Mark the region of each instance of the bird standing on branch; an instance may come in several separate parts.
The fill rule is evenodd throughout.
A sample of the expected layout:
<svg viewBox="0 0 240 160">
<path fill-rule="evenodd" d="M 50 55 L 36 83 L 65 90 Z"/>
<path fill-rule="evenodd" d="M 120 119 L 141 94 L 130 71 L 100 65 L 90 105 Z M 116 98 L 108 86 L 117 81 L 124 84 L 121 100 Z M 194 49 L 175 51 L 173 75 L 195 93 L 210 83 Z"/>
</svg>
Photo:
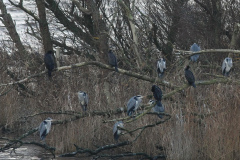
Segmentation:
<svg viewBox="0 0 240 160">
<path fill-rule="evenodd" d="M 157 67 L 158 77 L 160 78 L 164 76 L 164 72 L 166 69 L 166 61 L 162 58 L 160 58 L 157 63 Z"/>
<path fill-rule="evenodd" d="M 123 128 L 124 126 L 123 122 L 121 121 L 119 121 L 115 123 L 113 128 L 113 132 L 114 138 L 117 142 L 119 138 L 119 136 L 122 132 L 122 130 L 117 127 L 119 127 Z"/>
<path fill-rule="evenodd" d="M 162 105 L 161 101 L 158 101 L 154 107 L 152 109 L 153 113 L 154 112 L 164 113 L 165 109 L 163 103 Z M 149 100 L 148 104 L 152 105 L 152 104 L 156 102 L 153 100 Z M 158 115 L 158 117 L 162 119 L 163 117 L 163 115 Z"/>
<path fill-rule="evenodd" d="M 195 43 L 191 46 L 190 51 L 192 51 L 193 53 L 196 52 L 197 52 L 201 50 L 201 48 Z M 193 55 L 190 57 L 191 61 L 196 62 L 199 57 L 199 54 L 194 54 L 196 55 Z"/>
<path fill-rule="evenodd" d="M 47 51 L 49 52 L 45 53 L 44 60 L 46 67 L 48 70 L 48 76 L 51 77 L 51 74 L 54 68 L 55 64 L 54 55 L 53 51 Z"/>
<path fill-rule="evenodd" d="M 135 96 L 130 99 L 127 104 L 127 115 L 130 116 L 135 112 L 140 105 L 141 101 L 142 103 L 142 98 L 144 98 L 144 96 L 138 95 L 139 96 Z"/>
<path fill-rule="evenodd" d="M 190 85 L 192 85 L 195 89 L 196 87 L 195 82 L 195 78 L 193 74 L 189 69 L 191 67 L 187 66 L 185 69 L 185 77 Z"/>
<path fill-rule="evenodd" d="M 78 93 L 77 91 L 79 101 L 84 112 L 85 111 L 86 113 L 88 103 L 89 101 L 88 94 L 87 96 L 86 92 L 80 91 Z"/>
<path fill-rule="evenodd" d="M 113 67 L 115 67 L 116 72 L 118 72 L 117 59 L 115 55 L 112 51 L 113 50 L 109 50 L 108 55 L 109 64 Z"/>
<path fill-rule="evenodd" d="M 161 101 L 162 99 L 162 91 L 158 86 L 154 85 L 153 85 L 151 90 L 153 93 L 154 98 L 158 101 Z"/>
<path fill-rule="evenodd" d="M 39 127 L 40 137 L 43 141 L 44 139 L 44 144 L 46 144 L 45 141 L 46 136 L 47 136 L 50 131 L 51 127 L 51 123 L 52 119 L 50 118 L 48 118 L 42 122 Z"/>
<path fill-rule="evenodd" d="M 229 74 L 233 65 L 232 58 L 227 57 L 227 58 L 224 59 L 222 66 L 222 74 L 225 76 L 229 76 Z"/>
</svg>

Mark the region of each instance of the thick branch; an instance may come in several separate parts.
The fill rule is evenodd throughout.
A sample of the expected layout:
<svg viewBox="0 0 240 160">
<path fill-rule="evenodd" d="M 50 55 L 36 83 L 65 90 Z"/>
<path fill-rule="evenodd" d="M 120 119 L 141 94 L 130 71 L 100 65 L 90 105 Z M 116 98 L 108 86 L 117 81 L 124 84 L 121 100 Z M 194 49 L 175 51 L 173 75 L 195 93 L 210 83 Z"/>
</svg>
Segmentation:
<svg viewBox="0 0 240 160">
<path fill-rule="evenodd" d="M 136 32 L 136 28 L 134 22 L 134 17 L 132 13 L 131 12 L 130 8 L 128 8 L 128 7 L 122 0 L 118 0 L 118 1 L 122 7 L 122 8 L 125 12 L 127 14 L 125 14 L 128 19 L 128 22 L 130 26 L 131 34 L 132 32 L 133 44 L 133 50 L 136 55 L 137 55 L 138 59 L 137 61 L 139 61 L 137 62 L 139 68 L 140 64 L 142 64 L 141 58 L 139 53 L 138 50 L 138 38 Z M 135 6 L 135 4 L 132 5 Z"/>
<path fill-rule="evenodd" d="M 25 133 L 17 139 L 13 141 L 10 141 L 2 147 L 1 146 L 0 151 L 2 151 L 3 153 L 3 151 L 8 149 L 13 145 L 17 143 L 23 139 L 23 138 L 27 137 L 27 136 L 32 134 L 36 132 L 36 130 L 37 132 L 39 128 L 37 127 L 31 130 L 26 133 Z"/>
<path fill-rule="evenodd" d="M 16 147 L 16 146 L 13 147 L 14 149 L 19 148 L 23 145 L 26 144 L 33 144 L 43 148 L 46 150 L 49 150 L 52 154 L 54 157 L 55 159 L 55 155 L 54 151 L 55 153 L 55 148 L 53 147 L 47 146 L 46 144 L 42 144 L 34 141 L 30 142 L 24 142 L 20 140 L 17 139 L 16 141 L 16 139 L 12 140 L 9 139 L 4 137 L 0 137 L 0 139 L 1 139 L 9 141 L 9 145 L 10 143 L 12 147 L 13 143 L 14 144 L 20 143 L 20 145 Z M 4 149 L 4 150 L 8 149 L 10 146 L 9 146 Z M 2 150 L 0 150 L 0 151 L 4 151 Z"/>
<path fill-rule="evenodd" d="M 10 0 L 9 1 L 10 3 L 16 7 L 19 8 L 29 15 L 32 16 L 35 20 L 39 22 L 40 21 L 38 17 L 34 15 L 34 13 L 33 12 L 29 10 L 24 7 L 23 6 L 21 2 L 18 4 L 16 4 Z"/>
<path fill-rule="evenodd" d="M 93 150 L 86 148 L 88 149 L 84 149 L 79 147 L 75 144 L 74 144 L 77 150 L 75 152 L 63 154 L 59 156 L 61 157 L 72 157 L 76 155 L 78 153 L 88 153 L 92 155 L 96 155 L 101 152 L 105 150 L 107 150 L 120 147 L 122 146 L 129 145 L 130 143 L 129 141 L 125 141 L 120 143 L 114 144 L 113 144 L 102 146 L 95 150 Z"/>
<path fill-rule="evenodd" d="M 168 87 L 174 89 L 176 86 L 168 82 L 159 80 L 160 79 L 153 78 L 145 75 L 141 75 L 141 74 L 135 72 L 129 71 L 122 69 L 119 68 L 119 73 L 133 77 L 143 80 L 148 81 L 153 83 L 155 82 L 159 84 L 160 85 Z M 66 70 L 79 67 L 90 65 L 94 65 L 99 67 L 102 68 L 114 71 L 115 69 L 109 65 L 104 64 L 100 62 L 95 61 L 92 61 L 88 62 L 84 62 L 75 64 L 68 66 L 59 67 L 58 70 L 58 71 L 62 70 Z M 39 76 L 40 76 L 46 73 L 48 71 L 43 71 L 43 72 L 33 75 L 19 81 L 6 84 L 0 84 L 0 86 L 13 85 L 13 84 L 22 83 L 27 81 L 32 78 Z"/>
<path fill-rule="evenodd" d="M 203 50 L 196 52 L 189 51 L 179 50 L 174 50 L 174 51 L 182 53 L 183 55 L 188 54 L 184 57 L 187 58 L 191 56 L 196 54 L 211 53 L 230 53 L 228 52 L 236 54 L 240 54 L 240 50 L 223 49 L 206 49 L 208 50 Z"/>
<path fill-rule="evenodd" d="M 80 11 L 84 13 L 84 14 L 91 15 L 91 12 L 87 9 L 82 7 L 79 1 L 75 0 L 71 0 L 77 7 Z"/>
<path fill-rule="evenodd" d="M 74 22 L 68 20 L 68 19 L 58 6 L 58 5 L 55 0 L 46 0 L 47 3 L 46 6 L 49 9 L 53 12 L 55 16 L 60 22 L 62 24 L 69 30 L 73 33 L 78 37 L 82 39 L 88 44 L 93 47 L 94 45 L 95 47 L 95 42 L 93 38 L 88 34 L 87 34 L 80 29 L 82 28 L 77 27 Z"/>
<path fill-rule="evenodd" d="M 49 50 L 53 50 L 53 45 L 51 39 L 50 31 L 49 30 L 48 23 L 46 17 L 45 4 L 43 0 L 36 0 L 37 8 L 38 8 L 38 12 L 40 20 L 39 23 L 41 35 L 44 48 L 45 52 L 45 53 L 49 51 Z"/>
<path fill-rule="evenodd" d="M 9 34 L 11 38 L 16 45 L 17 49 L 18 49 L 19 53 L 23 53 L 24 56 L 27 56 L 27 52 L 24 47 L 17 32 L 11 16 L 11 15 L 7 13 L 7 10 L 5 4 L 4 5 L 3 0 L 0 0 L 0 9 L 2 14 L 0 15 L 3 19 L 3 21 L 2 21 L 8 31 Z"/>
</svg>

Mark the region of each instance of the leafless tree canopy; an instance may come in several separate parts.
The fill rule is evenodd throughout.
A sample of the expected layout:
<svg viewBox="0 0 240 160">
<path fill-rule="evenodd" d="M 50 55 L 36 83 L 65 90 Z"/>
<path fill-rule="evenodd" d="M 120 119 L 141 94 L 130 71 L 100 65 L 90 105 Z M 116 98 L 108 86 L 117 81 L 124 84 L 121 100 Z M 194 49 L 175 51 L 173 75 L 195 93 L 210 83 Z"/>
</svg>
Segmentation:
<svg viewBox="0 0 240 160">
<path fill-rule="evenodd" d="M 6 145 L 0 147 L 0 153 L 12 147 L 16 148 L 25 145 L 36 145 L 62 157 L 77 156 L 85 156 L 97 159 L 105 158 L 112 159 L 131 157 L 139 159 L 240 159 L 239 149 L 240 115 L 239 70 L 240 26 L 240 1 L 236 0 L 108 0 L 38 0 L 27 2 L 23 0 L 10 0 L 6 2 L 0 1 L 0 18 L 5 30 L 6 38 L 0 40 L 0 104 L 1 110 L 0 117 L 0 125 L 3 134 L 0 139 L 8 141 Z M 151 88 L 153 84 L 158 85 L 163 91 L 163 103 L 165 107 L 165 113 L 158 113 L 163 115 L 163 119 L 158 118 L 157 113 L 151 112 L 153 105 L 147 105 L 148 99 L 153 99 Z M 45 53 L 60 47 L 60 56 L 55 59 L 60 66 L 52 74 L 52 78 L 48 78 L 43 59 Z M 141 107 L 133 118 L 127 116 L 126 105 L 129 99 L 137 94 L 146 96 Z M 38 135 L 38 125 L 48 117 L 53 118 L 52 128 L 46 139 L 46 145 L 42 144 Z M 8 5 L 26 14 L 24 34 L 17 29 L 8 7 Z M 228 77 L 221 76 L 221 67 L 223 60 L 228 56 L 233 59 L 233 69 Z M 201 48 L 199 61 L 193 63 L 189 61 L 189 48 L 194 43 L 199 44 Z M 83 114 L 76 92 L 83 91 L 89 95 L 88 111 Z M 196 80 L 196 90 L 189 86 L 184 76 L 184 68 L 189 64 Z M 164 78 L 158 79 L 156 68 L 157 60 L 161 57 L 166 60 L 167 68 Z M 124 125 L 123 132 L 115 143 L 112 131 L 114 123 L 119 120 L 123 121 Z M 119 72 L 115 72 L 113 67 L 108 64 L 108 52 L 110 47 L 117 57 Z M 5 134 L 11 132 L 16 136 L 13 140 Z M 36 140 L 32 142 L 27 141 L 27 136 L 33 136 Z"/>
</svg>

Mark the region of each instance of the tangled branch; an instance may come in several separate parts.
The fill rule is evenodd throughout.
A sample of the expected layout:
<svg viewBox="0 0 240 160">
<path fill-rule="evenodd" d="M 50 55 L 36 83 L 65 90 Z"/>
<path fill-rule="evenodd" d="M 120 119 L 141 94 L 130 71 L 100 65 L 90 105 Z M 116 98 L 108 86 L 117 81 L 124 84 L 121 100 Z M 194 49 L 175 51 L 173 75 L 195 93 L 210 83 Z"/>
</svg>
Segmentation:
<svg viewBox="0 0 240 160">
<path fill-rule="evenodd" d="M 135 72 L 129 71 L 122 69 L 119 68 L 119 72 L 118 73 L 126 75 L 137 78 L 143 80 L 148 81 L 153 83 L 157 83 L 162 86 L 165 86 L 169 88 L 174 89 L 176 86 L 170 83 L 171 82 L 161 81 L 161 80 L 157 78 L 153 78 L 145 75 L 141 75 L 141 74 Z M 56 69 L 55 70 L 55 71 L 59 71 L 72 69 L 74 68 L 86 66 L 90 65 L 94 65 L 99 67 L 102 68 L 114 71 L 115 69 L 109 65 L 100 62 L 94 61 L 91 61 L 87 62 L 83 62 L 75 64 L 73 64 L 69 66 L 63 66 Z M 29 76 L 19 81 L 4 84 L 0 84 L 0 88 L 2 86 L 12 85 L 20 83 L 23 83 L 31 79 L 32 78 L 42 76 L 42 75 L 47 73 L 47 71 L 43 71 L 43 72 Z"/>
</svg>

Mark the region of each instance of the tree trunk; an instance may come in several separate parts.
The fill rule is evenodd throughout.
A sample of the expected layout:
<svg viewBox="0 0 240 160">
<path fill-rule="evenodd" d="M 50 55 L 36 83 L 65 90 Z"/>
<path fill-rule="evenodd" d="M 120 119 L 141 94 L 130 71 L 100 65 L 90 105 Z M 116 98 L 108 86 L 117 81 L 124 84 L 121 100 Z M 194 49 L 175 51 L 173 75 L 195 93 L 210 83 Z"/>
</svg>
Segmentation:
<svg viewBox="0 0 240 160">
<path fill-rule="evenodd" d="M 14 43 L 15 43 L 18 50 L 19 54 L 23 54 L 25 60 L 27 56 L 27 54 L 28 54 L 23 45 L 17 32 L 11 16 L 11 15 L 7 13 L 6 7 L 4 3 L 3 4 L 3 0 L 0 0 L 0 7 L 2 14 L 0 15 L 3 19 L 2 18 L 2 23 L 4 24 L 7 29 L 10 36 Z"/>
<path fill-rule="evenodd" d="M 41 35 L 43 43 L 45 53 L 49 51 L 49 50 L 53 50 L 53 46 L 50 34 L 48 25 L 46 17 L 45 6 L 44 0 L 36 0 L 37 7 L 38 9 L 39 19 L 39 23 Z"/>
</svg>

